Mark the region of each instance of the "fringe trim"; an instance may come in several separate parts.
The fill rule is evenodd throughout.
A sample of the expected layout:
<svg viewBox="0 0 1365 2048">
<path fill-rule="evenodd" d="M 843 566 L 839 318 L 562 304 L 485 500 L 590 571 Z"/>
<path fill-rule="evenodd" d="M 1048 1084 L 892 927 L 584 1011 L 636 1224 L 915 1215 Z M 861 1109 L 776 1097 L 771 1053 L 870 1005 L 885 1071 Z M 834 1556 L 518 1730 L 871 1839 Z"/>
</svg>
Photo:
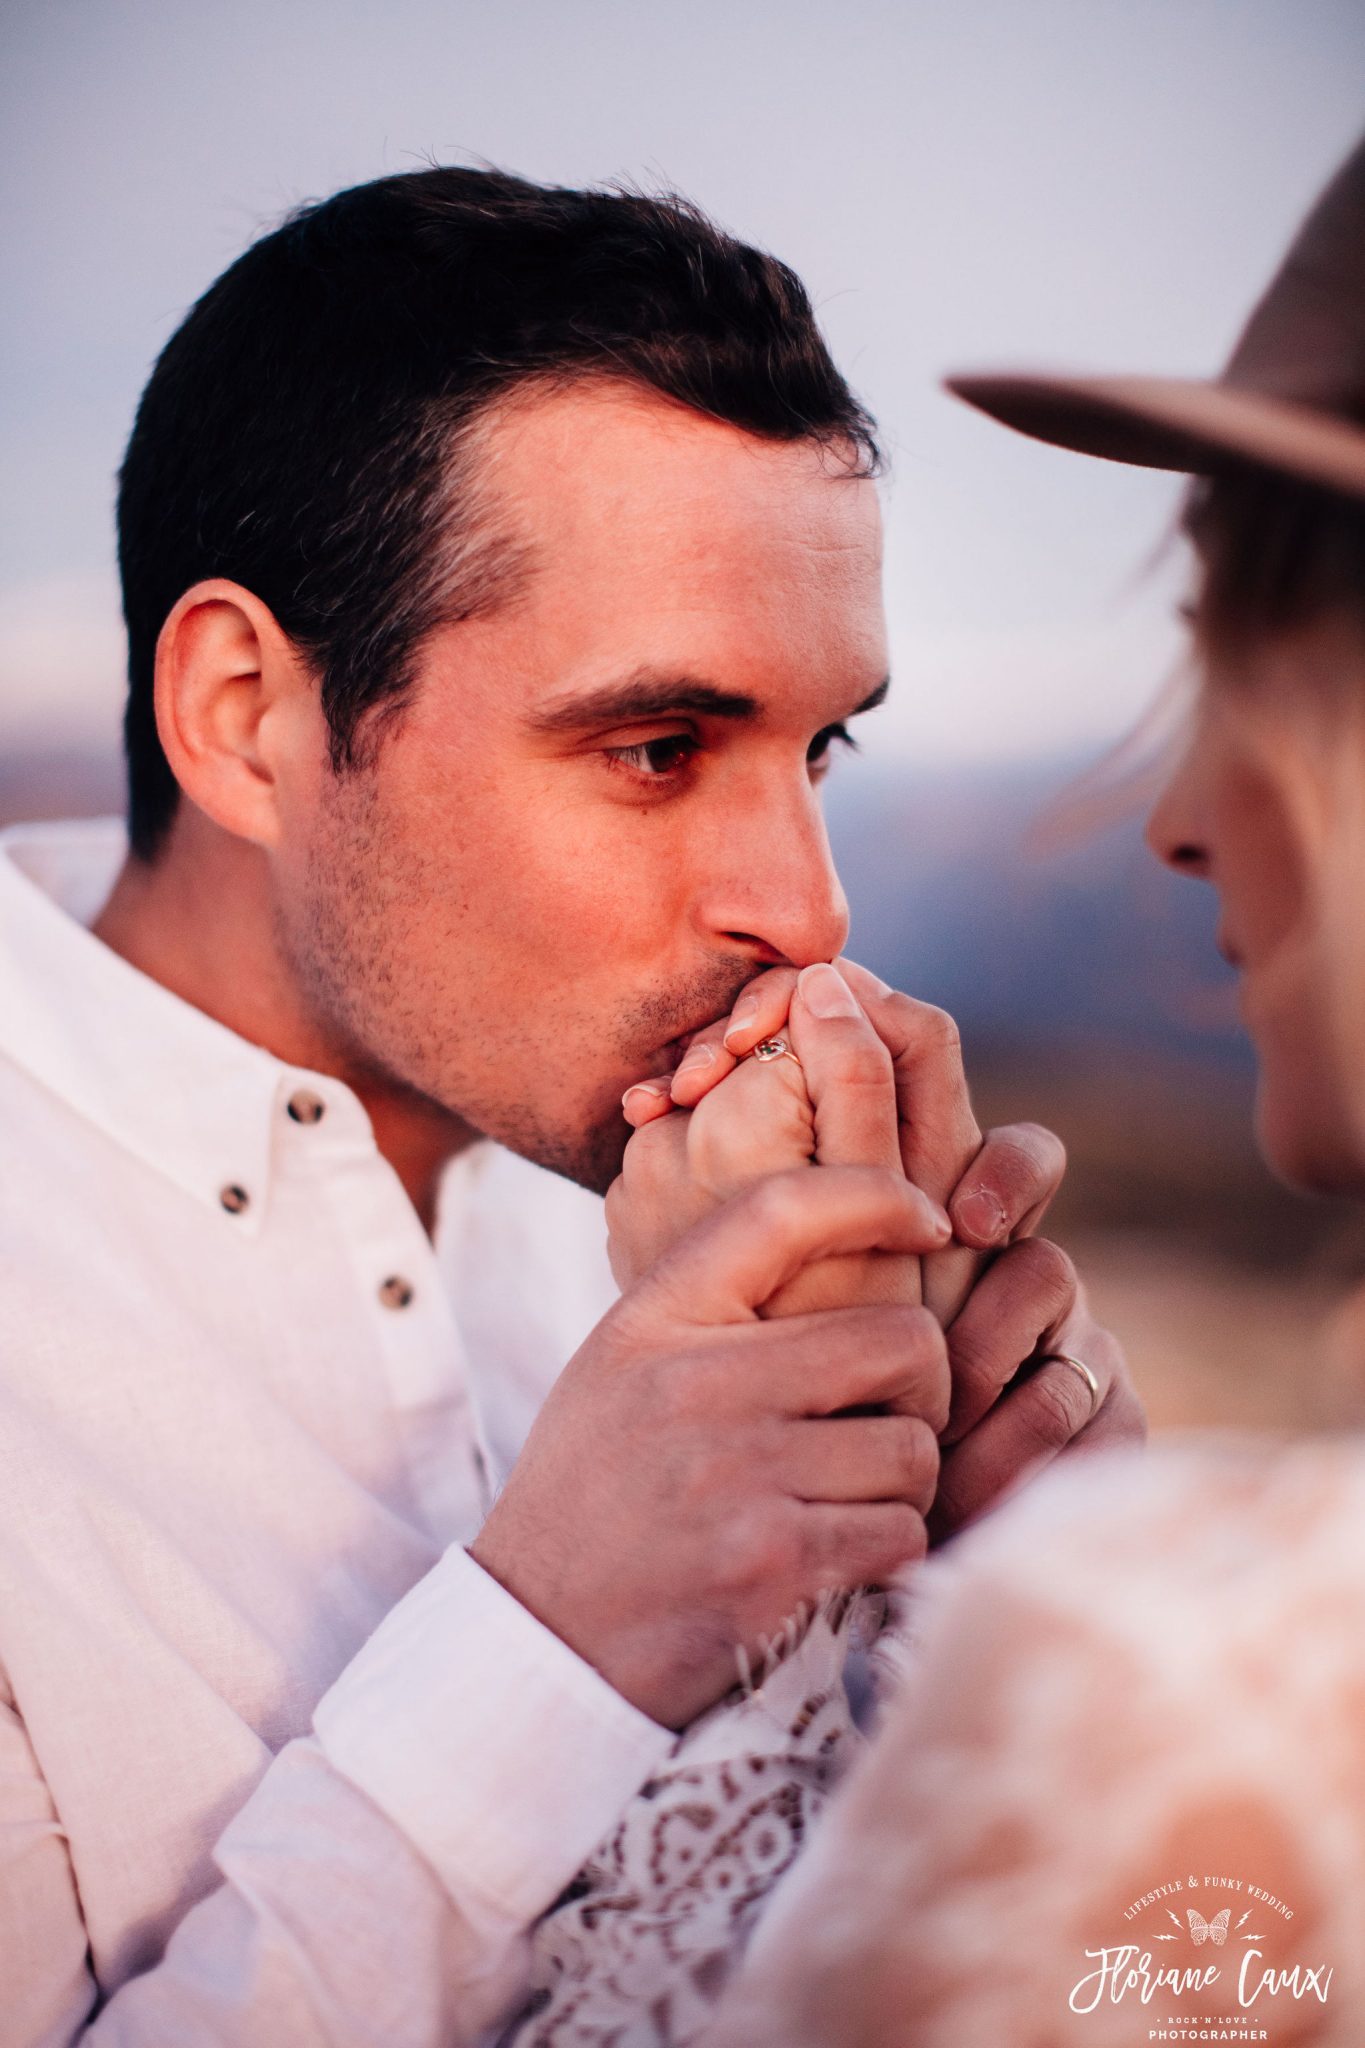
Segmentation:
<svg viewBox="0 0 1365 2048">
<path fill-rule="evenodd" d="M 918 1646 L 917 1566 L 896 1575 L 885 1589 L 885 1618 L 881 1629 L 868 1651 L 867 1662 L 875 1698 L 880 1707 L 903 1686 L 914 1668 Z"/>
<path fill-rule="evenodd" d="M 817 1621 L 825 1621 L 833 1634 L 837 1634 L 856 1605 L 870 1589 L 861 1587 L 850 1590 L 831 1590 L 820 1595 L 812 1605 L 802 1601 L 772 1637 L 760 1636 L 757 1668 L 743 1645 L 736 1645 L 735 1652 L 739 1686 L 746 1699 L 758 1699 L 764 1685 L 781 1665 L 797 1650 Z"/>
</svg>

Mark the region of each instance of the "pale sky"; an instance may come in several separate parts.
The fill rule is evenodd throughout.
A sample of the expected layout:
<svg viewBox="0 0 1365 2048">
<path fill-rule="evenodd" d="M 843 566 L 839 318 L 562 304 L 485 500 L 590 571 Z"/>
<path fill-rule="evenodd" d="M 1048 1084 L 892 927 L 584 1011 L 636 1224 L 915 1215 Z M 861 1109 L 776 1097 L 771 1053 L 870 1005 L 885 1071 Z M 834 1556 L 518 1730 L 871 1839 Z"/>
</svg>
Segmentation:
<svg viewBox="0 0 1365 2048">
<path fill-rule="evenodd" d="M 945 369 L 1006 363 L 1203 372 L 1215 370 L 1304 208 L 1365 123 L 1365 6 L 1358 0 L 795 0 L 781 6 L 694 0 L 684 9 L 642 8 L 636 0 L 503 0 L 477 7 L 422 0 L 9 0 L 0 34 L 0 453 L 0 745 L 115 741 L 123 685 L 111 524 L 114 473 L 142 381 L 185 308 L 258 229 L 296 201 L 425 160 L 489 161 L 557 183 L 628 179 L 679 186 L 732 228 L 790 260 L 810 285 L 835 351 L 893 448 L 887 575 L 897 693 L 869 736 L 878 755 L 923 761 L 1018 759 L 1101 744 L 1128 725 L 1172 655 L 1172 572 L 1141 576 L 1175 504 L 1172 481 L 1043 450 L 978 419 L 937 391 Z"/>
</svg>

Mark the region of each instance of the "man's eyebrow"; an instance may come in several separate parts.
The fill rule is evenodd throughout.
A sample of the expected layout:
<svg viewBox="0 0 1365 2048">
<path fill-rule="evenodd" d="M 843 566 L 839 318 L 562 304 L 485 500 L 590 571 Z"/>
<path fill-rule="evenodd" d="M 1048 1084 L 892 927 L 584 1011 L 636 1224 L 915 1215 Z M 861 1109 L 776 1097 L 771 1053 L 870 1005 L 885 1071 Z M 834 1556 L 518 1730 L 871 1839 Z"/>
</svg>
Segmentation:
<svg viewBox="0 0 1365 2048">
<path fill-rule="evenodd" d="M 591 729 L 687 711 L 736 719 L 752 718 L 760 709 L 756 698 L 723 690 L 702 680 L 684 675 L 666 677 L 650 672 L 617 684 L 578 694 L 549 705 L 532 714 L 528 722 L 533 730 L 549 733 Z"/>
<path fill-rule="evenodd" d="M 580 731 L 688 712 L 737 720 L 754 718 L 762 708 L 758 700 L 745 694 L 727 691 L 695 677 L 645 674 L 621 683 L 578 694 L 547 706 L 532 714 L 527 721 L 532 730 L 543 733 Z M 872 693 L 845 716 L 852 717 L 879 707 L 887 697 L 891 680 L 885 677 Z"/>
</svg>

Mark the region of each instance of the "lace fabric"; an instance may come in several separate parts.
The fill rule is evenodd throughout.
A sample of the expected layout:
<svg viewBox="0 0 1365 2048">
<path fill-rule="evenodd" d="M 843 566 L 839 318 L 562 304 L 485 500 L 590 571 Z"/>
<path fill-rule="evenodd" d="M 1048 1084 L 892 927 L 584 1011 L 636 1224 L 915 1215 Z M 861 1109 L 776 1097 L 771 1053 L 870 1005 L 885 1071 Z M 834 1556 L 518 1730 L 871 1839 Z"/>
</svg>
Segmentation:
<svg viewBox="0 0 1365 2048">
<path fill-rule="evenodd" d="M 741 1685 L 685 1732 L 666 1772 L 652 1780 L 530 1937 L 531 1991 L 498 2048 L 685 2048 L 707 2025 L 771 1893 L 795 1860 L 828 1795 L 861 1745 L 844 1680 L 847 1653 L 875 1631 L 879 1610 L 870 1601 L 845 1596 L 793 1621 L 765 1650 L 757 1675 L 741 1665 Z"/>
</svg>

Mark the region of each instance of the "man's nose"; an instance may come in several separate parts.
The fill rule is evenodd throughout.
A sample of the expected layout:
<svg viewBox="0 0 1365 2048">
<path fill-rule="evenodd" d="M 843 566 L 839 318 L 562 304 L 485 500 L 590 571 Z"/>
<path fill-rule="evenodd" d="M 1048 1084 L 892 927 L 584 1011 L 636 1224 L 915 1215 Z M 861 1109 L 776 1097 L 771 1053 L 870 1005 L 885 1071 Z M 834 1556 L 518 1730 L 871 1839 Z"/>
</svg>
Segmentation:
<svg viewBox="0 0 1365 2048">
<path fill-rule="evenodd" d="M 720 858 L 697 907 L 712 946 L 720 936 L 742 946 L 761 964 L 782 961 L 801 966 L 834 958 L 843 950 L 849 927 L 848 903 L 833 862 L 823 813 L 816 789 L 808 782 L 794 799 L 783 795 L 768 802 L 752 801 L 734 818 L 721 843 Z"/>
</svg>

